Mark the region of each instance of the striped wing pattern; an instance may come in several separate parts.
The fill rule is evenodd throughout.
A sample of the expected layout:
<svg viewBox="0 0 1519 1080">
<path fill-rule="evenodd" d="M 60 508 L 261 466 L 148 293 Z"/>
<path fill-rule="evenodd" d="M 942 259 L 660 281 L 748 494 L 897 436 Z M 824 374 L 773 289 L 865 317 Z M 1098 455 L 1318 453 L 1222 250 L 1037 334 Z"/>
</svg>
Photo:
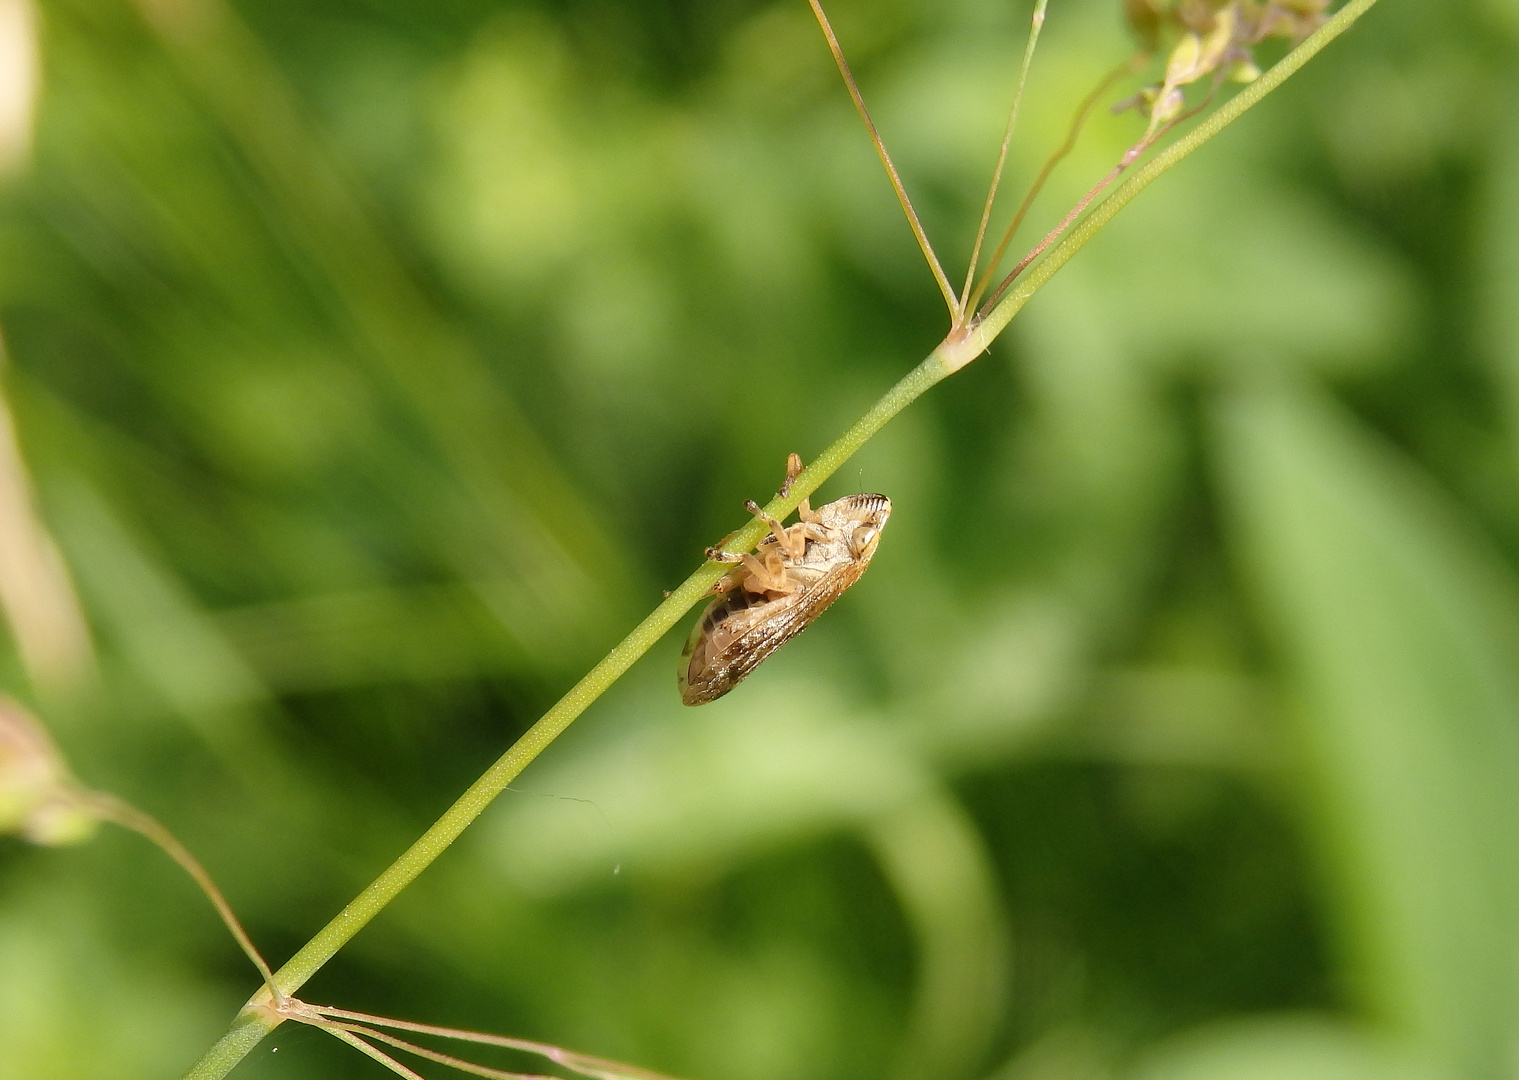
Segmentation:
<svg viewBox="0 0 1519 1080">
<path fill-rule="evenodd" d="M 799 587 L 789 594 L 752 591 L 762 587 L 751 574 L 706 607 L 687 640 L 678 671 L 679 688 L 685 705 L 702 705 L 724 695 L 780 647 L 805 628 L 859 579 L 873 557 L 881 532 L 892 511 L 890 500 L 884 495 L 863 492 L 827 504 L 786 530 L 786 539 L 769 535 L 755 548 L 764 566 L 780 560 L 787 579 Z M 806 537 L 799 552 L 795 542 Z"/>
<path fill-rule="evenodd" d="M 711 601 L 696 624 L 682 654 L 680 691 L 687 706 L 710 702 L 727 693 L 764 660 L 813 621 L 859 579 L 866 566 L 866 561 L 838 564 L 796 594 L 767 600 L 739 588 Z"/>
</svg>

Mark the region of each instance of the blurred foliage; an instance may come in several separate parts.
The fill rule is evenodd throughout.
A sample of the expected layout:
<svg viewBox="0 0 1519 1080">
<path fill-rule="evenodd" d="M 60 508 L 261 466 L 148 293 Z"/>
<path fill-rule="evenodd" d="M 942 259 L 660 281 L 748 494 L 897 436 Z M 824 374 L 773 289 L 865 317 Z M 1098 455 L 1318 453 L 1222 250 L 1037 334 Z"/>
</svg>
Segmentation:
<svg viewBox="0 0 1519 1080">
<path fill-rule="evenodd" d="M 305 991 L 312 1001 L 544 1040 L 705 1080 L 1513 1077 L 1519 940 L 1519 9 L 1503 0 L 1387 1 L 1240 124 L 1151 189 L 1039 295 L 996 348 L 895 421 L 823 493 L 888 492 L 896 515 L 869 577 L 826 618 L 720 703 L 686 711 L 674 691 L 675 634 L 639 665 Z M 814 454 L 940 338 L 944 313 L 805 6 L 797 0 L 237 0 L 47 0 L 37 14 L 42 84 L 29 162 L 0 186 L 0 319 L 9 349 L 3 384 L 40 510 L 76 585 L 98 656 L 91 677 L 31 684 L 12 639 L 0 644 L 0 687 L 37 707 L 81 778 L 151 810 L 203 858 L 274 962 L 308 938 L 742 517 L 741 500 L 774 491 L 788 450 Z M 107 832 L 81 848 L 0 850 L 0 1074 L 110 1080 L 175 1075 L 216 1038 L 255 980 L 188 880 L 137 837 Z M 946 264 L 965 258 L 1030 6 L 998 0 L 834 0 L 829 11 Z M 1113 0 L 1053 0 L 1012 158 L 1013 190 L 1060 140 L 1075 102 L 1130 49 Z M 247 1077 L 380 1076 L 379 1068 L 317 1032 L 286 1025 L 240 1068 Z M 1040 235 L 1143 129 L 1139 117 L 1102 115 L 1038 204 L 1028 236 Z"/>
</svg>

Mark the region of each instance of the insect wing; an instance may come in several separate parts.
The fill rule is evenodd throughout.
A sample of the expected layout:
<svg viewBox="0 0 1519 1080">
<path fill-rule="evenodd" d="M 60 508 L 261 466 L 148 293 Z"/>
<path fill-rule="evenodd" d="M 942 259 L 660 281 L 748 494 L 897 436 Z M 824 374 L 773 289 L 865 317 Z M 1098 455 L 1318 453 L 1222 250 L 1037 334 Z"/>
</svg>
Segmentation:
<svg viewBox="0 0 1519 1080">
<path fill-rule="evenodd" d="M 768 600 L 748 594 L 742 587 L 712 601 L 698 620 L 685 646 L 679 671 L 682 700 L 687 705 L 704 704 L 724 695 L 764 660 L 812 622 L 863 574 L 865 562 L 848 562 L 834 566 L 806 588 L 794 594 Z"/>
</svg>

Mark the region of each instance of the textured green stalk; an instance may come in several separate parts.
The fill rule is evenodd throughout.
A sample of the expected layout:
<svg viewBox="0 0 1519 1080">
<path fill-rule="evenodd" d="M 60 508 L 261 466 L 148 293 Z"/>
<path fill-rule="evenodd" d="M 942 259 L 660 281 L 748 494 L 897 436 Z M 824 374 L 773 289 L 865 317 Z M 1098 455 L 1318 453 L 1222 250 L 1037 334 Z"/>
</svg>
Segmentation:
<svg viewBox="0 0 1519 1080">
<path fill-rule="evenodd" d="M 184 1076 L 182 1080 L 218 1080 L 226 1075 L 274 1028 L 275 1022 L 271 1014 L 244 1010 L 236 1019 L 231 1027 Z"/>
<path fill-rule="evenodd" d="M 312 975 L 450 845 L 527 766 L 701 599 L 729 566 L 709 561 L 690 576 L 489 768 L 418 840 L 281 968 L 274 977 L 282 992 L 293 995 Z M 955 354 L 966 347 L 945 344 L 901 380 L 860 419 L 805 469 L 784 498 L 776 498 L 765 508 L 776 517 L 785 517 L 897 413 L 960 365 Z M 214 1080 L 226 1075 L 280 1020 L 264 1007 L 271 1001 L 267 990 L 259 991 L 227 1034 L 185 1075 L 184 1080 Z M 749 550 L 758 542 L 767 526 L 756 519 L 734 534 L 726 546 L 731 551 Z"/>
<path fill-rule="evenodd" d="M 507 785 L 702 598 L 728 567 L 711 561 L 699 568 L 537 722 L 398 859 L 275 974 L 282 992 L 292 994 L 452 843 Z M 986 318 L 962 338 L 947 341 L 888 391 L 864 416 L 807 466 L 785 498 L 776 498 L 765 509 L 783 519 L 890 420 L 940 380 L 969 363 L 992 343 L 1026 301 L 1134 196 L 1269 93 L 1377 1 L 1353 0 L 1271 69 L 1186 136 L 1151 160 L 1090 214 L 1032 270 Z M 261 990 L 228 1031 L 186 1075 L 183 1080 L 220 1080 L 279 1022 L 261 1007 L 269 1002 L 268 990 Z M 733 535 L 726 548 L 731 551 L 747 551 L 759 541 L 767 526 L 754 519 Z"/>
</svg>

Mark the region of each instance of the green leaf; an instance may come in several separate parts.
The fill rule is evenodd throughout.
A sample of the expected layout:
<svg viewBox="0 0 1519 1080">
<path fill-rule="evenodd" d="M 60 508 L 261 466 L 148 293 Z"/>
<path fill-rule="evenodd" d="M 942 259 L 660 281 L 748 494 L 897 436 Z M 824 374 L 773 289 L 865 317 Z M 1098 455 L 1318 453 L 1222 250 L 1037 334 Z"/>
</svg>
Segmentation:
<svg viewBox="0 0 1519 1080">
<path fill-rule="evenodd" d="M 1390 1046 L 1367 1033 L 1330 1019 L 1305 1014 L 1266 1017 L 1198 1029 L 1166 1042 L 1146 1056 L 1133 1076 L 1138 1080 L 1387 1080 L 1424 1075 L 1415 1065 L 1399 1060 Z"/>
<path fill-rule="evenodd" d="M 1230 394 L 1216 414 L 1222 484 L 1235 512 L 1239 556 L 1276 638 L 1294 705 L 1296 746 L 1308 777 L 1308 815 L 1331 897 L 1332 914 L 1359 1002 L 1389 1029 L 1465 1075 L 1489 1075 L 1506 1051 L 1513 1008 L 1512 928 L 1519 758 L 1513 737 L 1519 702 L 1513 644 L 1519 641 L 1519 612 L 1514 577 L 1431 481 L 1329 404 L 1302 388 L 1256 385 Z"/>
</svg>

